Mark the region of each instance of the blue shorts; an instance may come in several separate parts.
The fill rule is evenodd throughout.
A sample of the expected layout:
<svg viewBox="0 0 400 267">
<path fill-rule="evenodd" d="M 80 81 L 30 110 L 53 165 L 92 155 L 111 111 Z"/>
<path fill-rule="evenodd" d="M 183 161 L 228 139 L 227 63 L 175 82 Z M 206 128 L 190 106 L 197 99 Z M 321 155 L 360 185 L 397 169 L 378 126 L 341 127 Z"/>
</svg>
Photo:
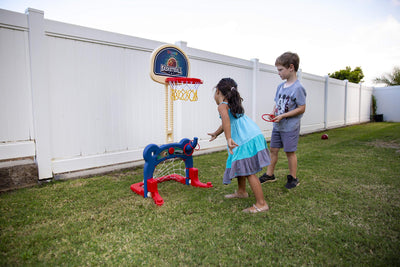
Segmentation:
<svg viewBox="0 0 400 267">
<path fill-rule="evenodd" d="M 270 146 L 272 148 L 284 148 L 284 152 L 295 152 L 297 149 L 298 139 L 299 141 L 300 126 L 299 128 L 293 131 L 289 132 L 285 132 L 277 131 L 273 130 L 272 132 Z"/>
</svg>

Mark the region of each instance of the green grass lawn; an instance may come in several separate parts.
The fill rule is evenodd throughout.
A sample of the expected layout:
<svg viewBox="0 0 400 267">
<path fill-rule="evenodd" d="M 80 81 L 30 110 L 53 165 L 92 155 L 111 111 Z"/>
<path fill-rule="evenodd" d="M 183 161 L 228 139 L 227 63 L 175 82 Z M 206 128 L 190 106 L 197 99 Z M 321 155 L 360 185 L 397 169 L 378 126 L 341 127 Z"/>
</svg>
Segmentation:
<svg viewBox="0 0 400 267">
<path fill-rule="evenodd" d="M 271 210 L 267 213 L 245 214 L 240 211 L 256 202 L 248 186 L 250 199 L 224 199 L 224 195 L 235 191 L 238 184 L 223 185 L 222 180 L 227 152 L 221 152 L 194 157 L 194 166 L 198 168 L 201 182 L 211 181 L 215 187 L 208 189 L 196 188 L 171 181 L 158 184 L 159 191 L 165 202 L 161 207 L 155 205 L 151 198 L 144 199 L 130 190 L 130 185 L 143 180 L 143 168 L 84 179 L 52 182 L 48 184 L 1 194 L 0 199 L 0 265 L 19 266 L 33 265 L 52 266 L 66 265 L 71 266 L 140 266 L 268 266 L 272 265 L 289 266 L 400 266 L 400 123 L 371 123 L 326 131 L 329 136 L 329 140 L 321 140 L 321 133 L 301 136 L 297 153 L 299 165 L 298 175 L 301 185 L 289 191 L 284 186 L 288 172 L 286 156 L 281 152 L 276 170 L 277 182 L 261 185 Z"/>
</svg>

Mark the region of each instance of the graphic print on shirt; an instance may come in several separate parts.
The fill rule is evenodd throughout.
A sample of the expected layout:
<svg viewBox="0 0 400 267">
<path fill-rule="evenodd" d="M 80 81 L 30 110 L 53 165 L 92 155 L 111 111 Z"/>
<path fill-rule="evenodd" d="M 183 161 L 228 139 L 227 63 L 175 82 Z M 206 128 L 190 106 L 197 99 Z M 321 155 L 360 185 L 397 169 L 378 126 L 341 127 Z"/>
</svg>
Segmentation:
<svg viewBox="0 0 400 267">
<path fill-rule="evenodd" d="M 292 103 L 292 106 L 294 102 L 295 104 L 296 98 L 291 98 L 291 96 L 289 95 L 283 94 L 279 94 L 279 96 L 275 111 L 276 115 L 281 115 L 281 114 L 289 112 L 290 110 L 289 104 Z"/>
</svg>

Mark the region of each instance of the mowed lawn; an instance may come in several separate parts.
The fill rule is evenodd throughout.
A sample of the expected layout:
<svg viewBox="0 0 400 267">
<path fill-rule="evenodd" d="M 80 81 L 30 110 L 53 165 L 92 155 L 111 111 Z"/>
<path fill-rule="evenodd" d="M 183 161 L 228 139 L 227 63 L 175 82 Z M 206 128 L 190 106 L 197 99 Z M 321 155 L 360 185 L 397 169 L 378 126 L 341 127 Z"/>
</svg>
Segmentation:
<svg viewBox="0 0 400 267">
<path fill-rule="evenodd" d="M 321 140 L 321 132 L 300 137 L 298 152 L 300 186 L 291 190 L 284 189 L 288 172 L 286 156 L 281 152 L 275 175 L 279 181 L 261 185 L 271 210 L 267 213 L 245 214 L 240 211 L 256 202 L 249 188 L 250 199 L 225 199 L 224 195 L 236 191 L 236 182 L 223 186 L 222 181 L 227 151 L 194 157 L 194 166 L 198 168 L 200 181 L 213 183 L 213 188 L 196 188 L 171 181 L 158 184 L 159 191 L 165 202 L 161 207 L 154 204 L 151 198 L 144 198 L 130 191 L 130 185 L 143 180 L 143 169 L 139 168 L 88 178 L 53 182 L 38 186 L 0 194 L 0 266 L 232 266 L 400 266 L 400 123 L 370 123 L 325 131 L 329 135 L 329 140 Z"/>
</svg>

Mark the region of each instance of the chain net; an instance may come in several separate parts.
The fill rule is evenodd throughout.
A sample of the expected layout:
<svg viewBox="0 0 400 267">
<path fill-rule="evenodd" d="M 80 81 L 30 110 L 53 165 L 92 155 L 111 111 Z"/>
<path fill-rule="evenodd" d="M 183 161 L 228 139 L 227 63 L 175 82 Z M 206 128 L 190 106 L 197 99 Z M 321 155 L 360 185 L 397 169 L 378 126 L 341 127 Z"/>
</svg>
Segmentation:
<svg viewBox="0 0 400 267">
<path fill-rule="evenodd" d="M 198 99 L 197 91 L 199 86 L 200 86 L 200 83 L 193 83 L 183 82 L 169 81 L 169 85 L 171 89 L 171 98 L 174 102 L 175 100 L 192 101 L 197 101 Z"/>
</svg>

